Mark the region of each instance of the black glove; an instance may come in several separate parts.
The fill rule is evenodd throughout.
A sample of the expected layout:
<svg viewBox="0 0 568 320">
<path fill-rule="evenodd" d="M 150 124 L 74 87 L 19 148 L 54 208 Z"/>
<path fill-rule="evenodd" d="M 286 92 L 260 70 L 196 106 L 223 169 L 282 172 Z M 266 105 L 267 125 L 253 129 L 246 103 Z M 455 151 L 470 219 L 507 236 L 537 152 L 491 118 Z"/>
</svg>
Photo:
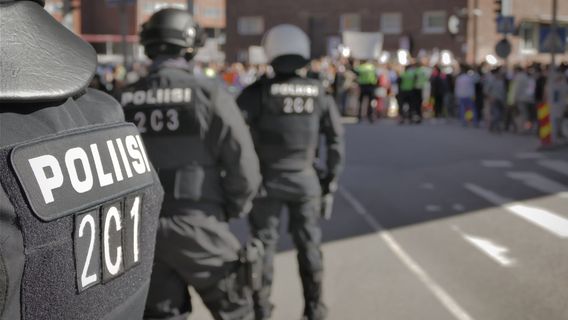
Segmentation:
<svg viewBox="0 0 568 320">
<path fill-rule="evenodd" d="M 337 183 L 334 176 L 332 175 L 328 175 L 320 179 L 320 184 L 322 191 L 322 195 L 325 195 L 333 193 L 337 190 Z"/>
<path fill-rule="evenodd" d="M 320 185 L 322 190 L 321 205 L 321 217 L 326 220 L 330 220 L 331 219 L 333 204 L 333 193 L 338 189 L 336 178 L 332 175 L 326 175 L 324 178 L 320 177 Z"/>
<path fill-rule="evenodd" d="M 320 213 L 321 217 L 325 220 L 330 220 L 332 215 L 333 207 L 333 203 L 334 199 L 332 194 L 328 192 L 328 194 L 323 195 L 321 199 L 321 209 Z"/>
</svg>

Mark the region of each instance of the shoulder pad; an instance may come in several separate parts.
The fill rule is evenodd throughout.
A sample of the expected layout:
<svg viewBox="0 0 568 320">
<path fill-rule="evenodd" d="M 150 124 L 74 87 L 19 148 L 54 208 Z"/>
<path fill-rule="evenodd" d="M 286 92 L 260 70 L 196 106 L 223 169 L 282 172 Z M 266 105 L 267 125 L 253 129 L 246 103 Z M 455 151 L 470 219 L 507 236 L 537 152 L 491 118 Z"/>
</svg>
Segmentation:
<svg viewBox="0 0 568 320">
<path fill-rule="evenodd" d="M 2 13 L 0 21 L 0 62 L 0 102 L 28 103 L 58 101 L 78 95 L 88 86 L 94 74 L 96 67 L 96 54 L 93 48 L 59 23 L 53 18 L 39 4 L 28 1 L 22 1 L 2 6 Z"/>
</svg>

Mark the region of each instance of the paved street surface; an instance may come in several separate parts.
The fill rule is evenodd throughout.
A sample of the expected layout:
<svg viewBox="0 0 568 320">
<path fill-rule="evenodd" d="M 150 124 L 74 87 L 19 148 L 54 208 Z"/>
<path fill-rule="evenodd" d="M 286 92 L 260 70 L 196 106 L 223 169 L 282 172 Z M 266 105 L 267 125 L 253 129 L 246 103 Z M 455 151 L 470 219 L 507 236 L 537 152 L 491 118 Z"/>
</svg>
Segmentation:
<svg viewBox="0 0 568 320">
<path fill-rule="evenodd" d="M 508 134 L 492 135 L 481 129 L 468 129 L 452 124 L 426 124 L 419 126 L 399 126 L 390 121 L 376 124 L 347 125 L 347 147 L 348 161 L 337 197 L 333 220 L 323 223 L 325 243 L 323 248 L 326 268 L 325 299 L 330 308 L 330 320 L 382 319 L 425 320 L 506 320 L 511 319 L 568 320 L 568 149 L 537 153 L 538 142 L 535 138 Z M 303 308 L 295 254 L 288 236 L 284 234 L 281 244 L 281 252 L 276 261 L 276 275 L 273 299 L 276 305 L 274 320 L 299 320 Z M 211 319 L 201 304 L 195 303 L 195 312 L 192 319 Z M 244 240 L 247 233 L 245 223 L 240 222 L 233 227 Z"/>
</svg>

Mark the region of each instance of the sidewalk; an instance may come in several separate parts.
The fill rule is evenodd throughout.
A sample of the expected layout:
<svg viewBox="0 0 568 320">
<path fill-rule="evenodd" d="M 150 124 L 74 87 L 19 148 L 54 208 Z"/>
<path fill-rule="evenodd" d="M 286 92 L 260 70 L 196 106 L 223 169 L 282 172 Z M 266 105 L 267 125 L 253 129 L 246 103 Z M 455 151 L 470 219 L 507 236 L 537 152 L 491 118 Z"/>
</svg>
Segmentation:
<svg viewBox="0 0 568 320">
<path fill-rule="evenodd" d="M 328 320 L 360 320 L 391 319 L 424 320 L 424 310 L 428 310 L 428 319 L 445 320 L 455 320 L 407 267 L 400 260 L 391 250 L 381 237 L 366 220 L 354 212 L 354 208 L 340 195 L 337 195 L 333 220 L 322 222 L 325 243 L 322 247 L 325 268 L 324 289 L 324 300 L 330 310 Z M 276 307 L 271 320 L 300 320 L 303 309 L 303 301 L 295 250 L 291 249 L 279 253 L 275 260 L 275 275 L 272 300 Z M 189 320 L 213 320 L 195 293 L 191 292 L 194 311 Z M 282 229 L 281 248 L 291 248 L 290 238 Z M 240 236 L 243 230 L 236 230 Z M 336 241 L 329 241 L 329 239 L 341 239 Z"/>
</svg>

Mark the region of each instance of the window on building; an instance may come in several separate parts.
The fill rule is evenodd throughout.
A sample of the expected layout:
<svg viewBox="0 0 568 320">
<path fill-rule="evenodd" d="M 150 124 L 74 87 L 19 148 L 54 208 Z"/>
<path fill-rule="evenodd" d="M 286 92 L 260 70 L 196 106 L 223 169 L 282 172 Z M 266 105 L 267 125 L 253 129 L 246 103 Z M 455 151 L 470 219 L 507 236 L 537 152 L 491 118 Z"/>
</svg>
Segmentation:
<svg viewBox="0 0 568 320">
<path fill-rule="evenodd" d="M 241 35 L 261 35 L 264 31 L 264 21 L 263 17 L 257 16 L 250 16 L 246 17 L 240 17 L 238 20 L 238 33 Z"/>
<path fill-rule="evenodd" d="M 400 34 L 402 31 L 402 17 L 401 13 L 382 13 L 380 20 L 380 29 L 382 33 L 387 34 Z"/>
<path fill-rule="evenodd" d="M 520 45 L 520 49 L 522 53 L 536 53 L 538 49 L 538 25 L 533 22 L 523 22 L 520 26 L 519 31 Z"/>
<path fill-rule="evenodd" d="M 223 13 L 223 12 L 220 8 L 212 7 L 207 7 L 204 11 L 202 16 L 213 19 L 218 19 L 222 17 Z"/>
<path fill-rule="evenodd" d="M 361 15 L 357 14 L 350 13 L 348 14 L 342 14 L 340 17 L 340 30 L 341 32 L 346 31 L 360 31 L 361 29 Z"/>
<path fill-rule="evenodd" d="M 426 11 L 423 15 L 423 33 L 444 33 L 446 30 L 447 21 L 446 16 L 446 11 Z"/>
</svg>

